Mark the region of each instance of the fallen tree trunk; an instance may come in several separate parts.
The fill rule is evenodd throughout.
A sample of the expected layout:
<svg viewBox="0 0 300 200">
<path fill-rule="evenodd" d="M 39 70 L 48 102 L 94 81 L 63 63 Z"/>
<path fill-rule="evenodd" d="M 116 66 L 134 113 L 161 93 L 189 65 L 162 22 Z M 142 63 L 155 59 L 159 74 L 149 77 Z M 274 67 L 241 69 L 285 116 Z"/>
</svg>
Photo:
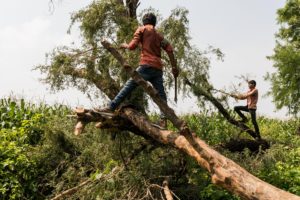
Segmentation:
<svg viewBox="0 0 300 200">
<path fill-rule="evenodd" d="M 222 187 L 244 199 L 279 200 L 287 199 L 292 200 L 300 200 L 300 197 L 277 188 L 259 179 L 251 174 L 231 160 L 223 156 L 211 148 L 203 141 L 198 138 L 190 131 L 185 122 L 177 117 L 172 109 L 162 100 L 160 98 L 156 90 L 139 76 L 137 72 L 132 70 L 117 51 L 108 42 L 104 41 L 102 43 L 104 47 L 112 53 L 121 64 L 125 67 L 132 77 L 151 97 L 154 101 L 179 131 L 180 133 L 166 130 L 161 130 L 156 127 L 142 114 L 131 108 L 124 108 L 119 113 L 120 121 L 125 120 L 129 121 L 134 128 L 134 133 L 137 132 L 141 135 L 146 135 L 150 137 L 154 140 L 161 143 L 171 145 L 180 150 L 186 153 L 197 161 L 199 165 L 207 170 L 211 175 L 213 183 Z M 83 120 L 86 112 L 84 112 L 79 114 Z M 103 121 L 104 117 L 100 117 L 98 121 Z"/>
<path fill-rule="evenodd" d="M 162 130 L 156 127 L 142 114 L 131 108 L 124 108 L 119 112 L 119 116 L 115 117 L 120 120 L 120 124 L 124 124 L 123 120 L 127 121 L 127 125 L 129 128 L 133 125 L 137 128 L 135 134 L 138 130 L 139 135 L 146 135 L 158 142 L 166 145 L 170 145 L 184 152 L 188 155 L 196 160 L 199 165 L 207 170 L 211 175 L 213 183 L 224 188 L 229 191 L 239 196 L 243 199 L 254 200 L 252 199 L 267 200 L 281 200 L 285 199 L 290 200 L 300 200 L 300 197 L 275 187 L 259 179 L 248 172 L 233 161 L 225 157 L 210 147 L 202 140 L 195 136 L 194 137 L 195 141 L 203 151 L 204 157 L 196 151 L 186 138 L 185 136 L 181 135 L 177 132 L 166 130 Z M 128 130 L 123 125 L 122 130 Z M 99 117 L 99 121 L 103 120 L 103 117 Z M 87 113 L 94 112 L 86 110 Z M 80 114 L 82 119 L 84 114 Z"/>
<path fill-rule="evenodd" d="M 205 154 L 204 150 L 196 143 L 190 130 L 187 125 L 184 121 L 177 117 L 173 109 L 168 106 L 167 102 L 161 99 L 159 94 L 158 91 L 153 88 L 148 82 L 143 79 L 137 71 L 133 70 L 131 66 L 129 66 L 120 53 L 114 48 L 112 46 L 110 43 L 105 40 L 101 42 L 105 49 L 106 49 L 115 57 L 131 76 L 132 79 L 143 88 L 146 93 L 151 97 L 153 101 L 157 104 L 159 108 L 178 130 L 180 130 L 180 134 L 184 135 L 185 137 L 188 141 L 199 154 L 205 159 L 209 159 L 210 158 L 206 158 L 207 154 Z"/>
</svg>

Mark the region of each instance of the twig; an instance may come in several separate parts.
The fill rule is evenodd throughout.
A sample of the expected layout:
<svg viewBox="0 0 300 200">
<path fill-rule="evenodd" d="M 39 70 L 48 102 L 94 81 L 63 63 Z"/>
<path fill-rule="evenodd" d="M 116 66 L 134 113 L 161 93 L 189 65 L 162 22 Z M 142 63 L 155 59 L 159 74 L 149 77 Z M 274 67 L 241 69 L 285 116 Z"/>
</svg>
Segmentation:
<svg viewBox="0 0 300 200">
<path fill-rule="evenodd" d="M 95 180 L 97 181 L 112 177 L 112 176 L 116 174 L 115 172 L 120 173 L 125 166 L 126 169 L 126 165 L 127 165 L 141 152 L 150 144 L 147 143 L 143 143 L 139 148 L 135 149 L 131 156 L 125 161 L 124 157 L 123 159 L 122 157 L 124 165 L 119 167 L 115 167 L 110 173 L 105 176 L 101 176 L 97 179 Z M 91 178 L 90 178 L 85 181 L 79 184 L 79 185 L 65 191 L 59 194 L 50 200 L 57 200 L 62 198 L 73 194 L 77 192 L 79 189 L 88 184 L 93 182 L 95 181 Z M 121 148 L 121 146 L 119 147 Z M 121 151 L 121 149 L 119 150 Z"/>
<path fill-rule="evenodd" d="M 168 184 L 168 180 L 165 179 L 163 182 L 163 190 L 167 200 L 173 200 L 173 197 L 170 191 Z"/>
<path fill-rule="evenodd" d="M 224 91 L 225 90 L 213 89 L 215 88 L 211 89 L 217 92 L 219 92 L 226 95 L 230 96 L 233 95 L 229 93 Z"/>
<path fill-rule="evenodd" d="M 93 178 L 90 178 L 83 182 L 79 184 L 79 185 L 65 191 L 59 194 L 50 200 L 58 200 L 67 196 L 69 196 L 75 193 L 80 189 L 85 186 L 89 184 L 97 181 L 97 182 L 104 179 L 109 179 L 113 176 L 114 176 L 119 173 L 124 169 L 124 166 L 118 166 L 114 168 L 113 168 L 111 172 L 108 174 L 104 176 L 101 175 L 101 173 L 98 179 L 97 176 L 95 181 Z"/>
<path fill-rule="evenodd" d="M 161 189 L 164 190 L 164 187 L 161 186 L 157 184 L 151 184 L 150 187 L 156 187 Z M 176 199 L 180 200 L 180 199 L 173 191 L 169 190 L 171 194 L 175 197 L 176 197 Z"/>
<path fill-rule="evenodd" d="M 92 179 L 87 179 L 87 180 L 79 184 L 79 185 L 65 191 L 59 194 L 50 200 L 58 200 L 62 198 L 73 194 L 79 190 L 79 189 L 88 184 L 92 182 Z"/>
</svg>

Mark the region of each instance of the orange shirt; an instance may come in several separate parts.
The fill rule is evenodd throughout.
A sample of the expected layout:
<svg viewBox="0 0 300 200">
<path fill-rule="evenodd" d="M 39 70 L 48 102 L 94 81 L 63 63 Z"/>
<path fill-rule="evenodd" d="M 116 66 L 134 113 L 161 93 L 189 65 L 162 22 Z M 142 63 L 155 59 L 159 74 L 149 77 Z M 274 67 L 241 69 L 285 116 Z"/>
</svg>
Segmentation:
<svg viewBox="0 0 300 200">
<path fill-rule="evenodd" d="M 247 103 L 248 109 L 255 109 L 257 108 L 258 96 L 258 90 L 256 88 L 252 88 L 254 89 L 251 89 L 245 94 L 240 97 L 240 99 L 247 99 Z"/>
<path fill-rule="evenodd" d="M 172 47 L 169 43 L 161 34 L 156 31 L 153 25 L 151 25 L 147 24 L 147 25 L 140 27 L 135 31 L 134 36 L 132 40 L 129 44 L 129 49 L 132 50 L 136 48 L 140 43 L 142 48 L 140 59 L 140 65 L 149 65 L 155 68 L 162 69 L 161 52 L 161 48 L 165 50 L 168 54 L 173 52 L 173 48 Z"/>
</svg>

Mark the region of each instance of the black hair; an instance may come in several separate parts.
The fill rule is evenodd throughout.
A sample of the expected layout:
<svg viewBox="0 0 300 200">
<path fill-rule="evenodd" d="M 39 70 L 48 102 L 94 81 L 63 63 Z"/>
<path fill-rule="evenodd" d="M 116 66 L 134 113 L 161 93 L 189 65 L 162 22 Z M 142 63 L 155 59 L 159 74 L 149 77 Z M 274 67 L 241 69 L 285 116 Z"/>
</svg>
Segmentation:
<svg viewBox="0 0 300 200">
<path fill-rule="evenodd" d="M 256 86 L 256 81 L 255 80 L 251 80 L 247 83 L 252 84 L 255 86 Z"/>
<path fill-rule="evenodd" d="M 156 25 L 156 20 L 157 22 L 156 16 L 152 13 L 148 13 L 144 15 L 142 21 L 143 21 L 143 25 L 150 24 L 154 26 Z"/>
</svg>

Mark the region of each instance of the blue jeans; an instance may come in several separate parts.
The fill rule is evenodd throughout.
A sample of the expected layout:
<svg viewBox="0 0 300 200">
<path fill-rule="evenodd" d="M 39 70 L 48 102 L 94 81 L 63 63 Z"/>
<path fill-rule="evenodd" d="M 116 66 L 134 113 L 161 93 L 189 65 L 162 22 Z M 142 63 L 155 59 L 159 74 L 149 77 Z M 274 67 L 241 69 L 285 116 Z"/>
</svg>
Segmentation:
<svg viewBox="0 0 300 200">
<path fill-rule="evenodd" d="M 149 81 L 158 92 L 160 96 L 163 100 L 167 102 L 166 94 L 164 89 L 163 82 L 163 71 L 152 67 L 148 65 L 142 65 L 138 67 L 136 71 L 139 73 L 144 80 Z M 125 84 L 116 97 L 110 102 L 109 106 L 111 110 L 115 110 L 126 97 L 135 89 L 138 85 L 131 77 Z M 165 118 L 164 114 L 161 111 L 161 118 Z"/>
</svg>

